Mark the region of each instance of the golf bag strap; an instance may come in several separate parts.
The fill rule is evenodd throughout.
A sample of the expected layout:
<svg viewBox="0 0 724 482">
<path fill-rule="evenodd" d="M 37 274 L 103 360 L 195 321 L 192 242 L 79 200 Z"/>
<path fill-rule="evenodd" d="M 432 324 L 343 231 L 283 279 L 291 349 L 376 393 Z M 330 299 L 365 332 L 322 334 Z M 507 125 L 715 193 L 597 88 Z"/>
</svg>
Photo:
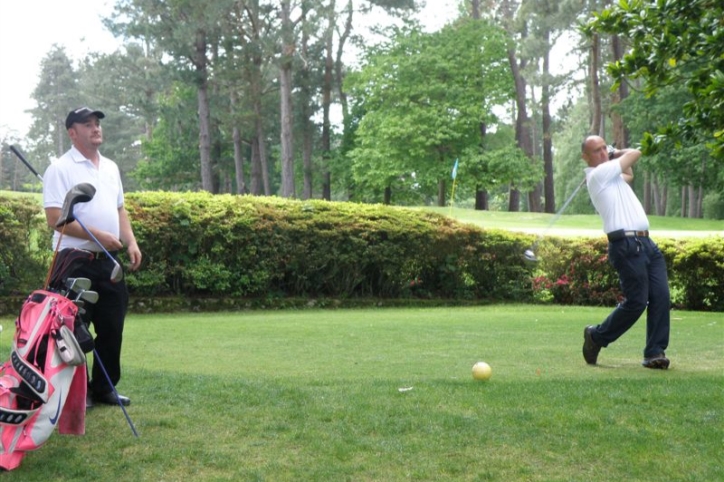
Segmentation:
<svg viewBox="0 0 724 482">
<path fill-rule="evenodd" d="M 11 358 L 12 366 L 15 370 L 20 378 L 24 381 L 34 394 L 38 396 L 42 403 L 46 403 L 49 397 L 48 382 L 44 375 L 35 367 L 27 362 L 14 350 L 12 351 Z"/>
</svg>

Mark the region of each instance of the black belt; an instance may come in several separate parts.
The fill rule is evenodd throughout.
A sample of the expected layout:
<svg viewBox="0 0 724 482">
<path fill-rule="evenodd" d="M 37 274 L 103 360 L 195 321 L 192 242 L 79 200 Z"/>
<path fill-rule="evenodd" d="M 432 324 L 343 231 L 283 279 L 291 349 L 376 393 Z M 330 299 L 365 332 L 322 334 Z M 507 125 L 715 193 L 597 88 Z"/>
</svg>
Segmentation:
<svg viewBox="0 0 724 482">
<path fill-rule="evenodd" d="M 623 239 L 627 237 L 649 237 L 649 231 L 647 230 L 640 231 L 632 230 L 624 230 L 622 229 L 607 233 L 608 241 L 611 242 L 617 241 Z"/>
<path fill-rule="evenodd" d="M 102 260 L 116 258 L 118 254 L 118 251 L 114 251 L 108 252 L 108 255 L 105 251 L 102 251 L 98 252 L 91 252 L 92 256 L 93 254 L 93 259 L 98 260 Z"/>
</svg>

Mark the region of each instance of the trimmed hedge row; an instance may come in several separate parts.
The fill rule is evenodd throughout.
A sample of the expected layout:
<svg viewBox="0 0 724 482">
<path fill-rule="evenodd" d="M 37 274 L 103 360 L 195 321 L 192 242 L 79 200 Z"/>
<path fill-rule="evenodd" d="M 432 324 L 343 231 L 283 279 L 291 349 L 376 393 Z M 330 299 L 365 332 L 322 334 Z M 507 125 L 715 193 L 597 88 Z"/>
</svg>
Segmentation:
<svg viewBox="0 0 724 482">
<path fill-rule="evenodd" d="M 613 306 L 621 300 L 617 273 L 609 263 L 607 257 L 607 242 L 605 237 L 593 239 L 567 239 L 551 238 L 539 251 L 543 260 L 533 276 L 533 289 L 535 298 L 540 301 L 552 301 L 563 304 Z M 712 236 L 705 238 L 679 239 L 654 238 L 666 261 L 673 308 L 706 311 L 724 311 L 724 236 Z"/>
<path fill-rule="evenodd" d="M 190 300 L 218 299 L 226 306 L 285 306 L 293 300 L 317 300 L 313 306 L 348 306 L 364 299 L 472 302 L 552 302 L 562 304 L 613 306 L 620 299 L 617 275 L 606 259 L 606 239 L 575 239 L 547 238 L 536 251 L 542 261 L 536 265 L 525 261 L 522 254 L 534 239 L 531 235 L 483 229 L 428 212 L 387 206 L 195 193 L 129 193 L 126 203 L 145 257 L 141 271 L 126 274 L 132 298 L 139 300 L 184 299 L 186 307 Z M 35 199 L 2 199 L 0 238 L 0 295 L 23 294 L 38 288 L 49 263 L 49 251 L 37 247 L 49 245 L 49 231 Z M 656 239 L 667 260 L 674 305 L 684 309 L 724 311 L 724 237 L 686 240 Z M 168 303 L 153 303 L 156 309 L 169 310 Z M 196 309 L 204 303 L 191 303 Z"/>
<path fill-rule="evenodd" d="M 0 197 L 0 295 L 20 295 L 38 287 L 45 278 L 52 253 L 47 249 L 50 244 L 50 238 L 45 236 L 49 232 L 44 215 L 36 200 L 29 196 L 19 196 L 15 197 Z"/>
<path fill-rule="evenodd" d="M 193 296 L 224 295 L 236 297 L 453 298 L 522 301 L 530 298 L 529 269 L 520 256 L 529 238 L 500 232 L 485 232 L 432 213 L 384 206 L 320 201 L 293 201 L 280 199 L 198 193 L 176 194 L 155 192 L 129 196 L 128 206 L 137 236 L 141 240 L 146 259 L 142 270 L 129 276 L 129 284 L 135 292 L 160 295 L 186 294 Z"/>
</svg>

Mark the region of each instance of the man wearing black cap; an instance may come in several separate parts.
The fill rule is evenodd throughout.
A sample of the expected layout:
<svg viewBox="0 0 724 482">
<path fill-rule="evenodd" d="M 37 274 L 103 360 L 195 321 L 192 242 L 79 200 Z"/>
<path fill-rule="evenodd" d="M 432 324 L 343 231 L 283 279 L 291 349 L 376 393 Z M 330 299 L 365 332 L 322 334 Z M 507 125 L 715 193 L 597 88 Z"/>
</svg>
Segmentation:
<svg viewBox="0 0 724 482">
<path fill-rule="evenodd" d="M 73 147 L 48 167 L 43 177 L 43 194 L 46 217 L 49 226 L 55 229 L 53 247 L 60 241 L 59 258 L 74 250 L 85 250 L 92 253 L 91 261 L 79 267 L 67 276 L 89 278 L 93 284 L 91 289 L 99 293 L 98 302 L 93 305 L 86 305 L 86 321 L 92 323 L 95 331 L 95 349 L 114 387 L 122 377 L 120 363 L 123 327 L 128 303 L 128 294 L 125 281 L 112 282 L 109 276 L 114 263 L 77 222 L 67 223 L 61 239 L 56 225 L 67 192 L 77 184 L 87 182 L 97 189 L 91 201 L 74 205 L 74 213 L 113 257 L 125 246 L 130 263 L 129 269 L 135 270 L 139 268 L 142 256 L 134 235 L 124 203 L 124 196 L 119 170 L 114 162 L 100 154 L 99 148 L 103 141 L 103 135 L 100 120 L 105 117 L 103 112 L 86 107 L 82 107 L 69 112 L 65 124 Z M 87 405 L 95 403 L 130 405 L 130 398 L 123 396 L 115 397 L 114 392 L 98 363 L 94 361 L 89 384 L 89 395 Z"/>
</svg>

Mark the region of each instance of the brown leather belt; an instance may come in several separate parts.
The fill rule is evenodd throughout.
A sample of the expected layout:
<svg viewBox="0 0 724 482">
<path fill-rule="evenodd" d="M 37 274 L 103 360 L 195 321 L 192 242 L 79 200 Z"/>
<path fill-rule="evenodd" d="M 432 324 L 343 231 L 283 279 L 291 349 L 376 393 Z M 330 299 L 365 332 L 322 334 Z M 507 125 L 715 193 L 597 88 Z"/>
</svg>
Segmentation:
<svg viewBox="0 0 724 482">
<path fill-rule="evenodd" d="M 649 237 L 649 231 L 647 230 L 640 231 L 632 230 L 622 230 L 624 229 L 607 233 L 607 235 L 609 242 L 617 241 L 623 239 L 627 237 Z"/>
<path fill-rule="evenodd" d="M 99 252 L 91 252 L 93 256 L 93 259 L 98 260 L 112 259 L 105 253 L 107 252 L 101 251 Z M 118 251 L 113 251 L 108 253 L 114 258 L 118 255 Z"/>
</svg>

